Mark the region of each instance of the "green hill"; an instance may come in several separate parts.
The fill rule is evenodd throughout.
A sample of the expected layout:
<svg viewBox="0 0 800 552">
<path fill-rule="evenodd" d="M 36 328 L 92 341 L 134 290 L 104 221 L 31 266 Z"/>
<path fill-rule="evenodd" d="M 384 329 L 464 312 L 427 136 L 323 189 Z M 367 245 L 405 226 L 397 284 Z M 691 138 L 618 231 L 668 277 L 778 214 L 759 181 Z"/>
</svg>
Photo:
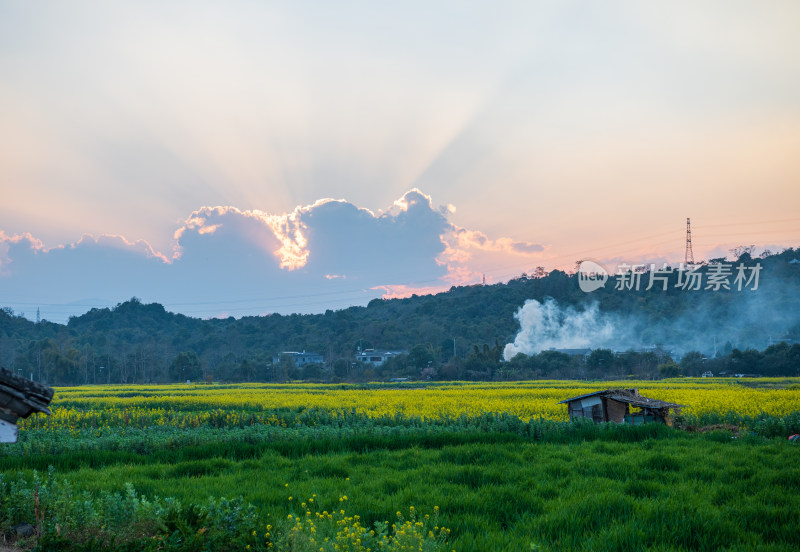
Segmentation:
<svg viewBox="0 0 800 552">
<path fill-rule="evenodd" d="M 34 323 L 6 309 L 0 310 L 0 365 L 50 384 L 161 382 L 185 380 L 272 381 L 301 378 L 326 381 L 384 379 L 391 377 L 495 379 L 529 377 L 590 377 L 694 373 L 710 366 L 719 371 L 771 374 L 796 371 L 791 355 L 800 334 L 800 262 L 800 251 L 791 249 L 756 260 L 745 254 L 729 267 L 728 289 L 708 289 L 710 274 L 720 270 L 712 263 L 699 269 L 705 283 L 697 290 L 681 289 L 678 272 L 671 273 L 664 291 L 660 283 L 646 291 L 652 273 L 639 271 L 640 289 L 619 289 L 619 279 L 611 278 L 604 288 L 587 294 L 580 290 L 577 277 L 557 270 L 533 279 L 524 275 L 505 283 L 483 286 L 454 287 L 445 293 L 388 300 L 374 300 L 367 305 L 313 315 L 286 315 L 202 320 L 168 312 L 159 304 L 143 304 L 135 298 L 106 309 L 94 309 L 61 325 L 45 321 Z M 596 304 L 597 315 L 613 326 L 612 339 L 598 344 L 588 332 L 589 348 L 610 352 L 594 359 L 551 351 L 535 352 L 500 363 L 505 344 L 513 342 L 521 326 L 515 315 L 527 301 L 545 302 L 551 297 L 558 324 Z M 359 347 L 409 351 L 379 368 L 356 364 L 354 356 Z M 285 361 L 273 365 L 273 357 L 284 351 L 314 351 L 324 356 L 324 365 L 299 369 Z M 734 280 L 738 264 L 748 269 L 760 265 L 758 288 L 737 290 Z M 791 358 L 778 363 L 764 358 L 733 361 L 735 355 L 759 353 L 772 343 Z M 677 363 L 693 350 L 693 363 Z"/>
</svg>

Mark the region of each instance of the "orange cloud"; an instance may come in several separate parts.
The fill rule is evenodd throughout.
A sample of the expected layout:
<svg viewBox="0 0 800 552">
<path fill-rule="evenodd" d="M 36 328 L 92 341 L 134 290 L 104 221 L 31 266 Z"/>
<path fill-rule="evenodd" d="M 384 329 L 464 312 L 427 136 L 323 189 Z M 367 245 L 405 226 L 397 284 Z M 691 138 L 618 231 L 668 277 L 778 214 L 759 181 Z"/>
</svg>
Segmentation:
<svg viewBox="0 0 800 552">
<path fill-rule="evenodd" d="M 230 206 L 207 206 L 195 211 L 184 221 L 184 225 L 175 232 L 174 237 L 176 241 L 176 257 L 180 257 L 182 250 L 180 242 L 187 230 L 194 230 L 200 235 L 213 234 L 227 224 L 235 224 L 230 215 L 236 217 L 237 230 L 250 237 L 252 241 L 263 247 L 272 246 L 263 242 L 262 236 L 257 232 L 249 232 L 241 226 L 241 219 L 254 221 L 263 226 L 277 239 L 280 247 L 270 252 L 279 260 L 281 268 L 293 270 L 306 265 L 309 253 L 304 232 L 305 228 L 299 216 L 310 207 L 297 207 L 293 212 L 280 215 L 272 215 L 259 210 L 243 210 Z"/>
<path fill-rule="evenodd" d="M 508 275 L 504 273 L 511 269 L 512 275 L 533 268 L 533 265 L 541 260 L 548 248 L 542 245 L 524 241 L 516 241 L 510 238 L 491 239 L 483 233 L 454 225 L 451 232 L 442 236 L 442 240 L 446 247 L 444 252 L 438 257 L 437 262 L 447 267 L 448 273 L 446 279 L 456 284 L 476 283 L 486 277 L 487 281 L 497 281 Z"/>
</svg>

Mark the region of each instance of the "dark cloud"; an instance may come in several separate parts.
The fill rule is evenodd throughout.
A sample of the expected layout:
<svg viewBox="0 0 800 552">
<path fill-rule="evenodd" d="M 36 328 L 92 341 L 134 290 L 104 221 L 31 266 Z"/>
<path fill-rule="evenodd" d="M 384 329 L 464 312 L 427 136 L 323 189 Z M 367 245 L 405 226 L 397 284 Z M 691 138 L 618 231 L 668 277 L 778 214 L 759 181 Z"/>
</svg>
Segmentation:
<svg viewBox="0 0 800 552">
<path fill-rule="evenodd" d="M 404 206 L 396 211 L 377 216 L 343 201 L 331 201 L 318 206 L 303 214 L 300 219 L 306 228 L 309 249 L 308 270 L 317 273 L 336 273 L 373 285 L 397 284 L 426 281 L 444 276 L 445 269 L 434 261 L 446 249 L 441 237 L 450 226 L 443 215 L 430 204 L 429 200 L 417 192 L 409 192 L 404 197 Z"/>
<path fill-rule="evenodd" d="M 198 316 L 261 314 L 269 312 L 315 312 L 364 303 L 380 295 L 377 286 L 429 282 L 445 276 L 446 268 L 436 261 L 446 248 L 441 238 L 451 227 L 440 209 L 434 207 L 428 197 L 415 190 L 404 195 L 387 213 L 376 214 L 341 200 L 324 200 L 281 216 L 258 211 L 244 211 L 231 207 L 205 207 L 192 213 L 175 233 L 175 251 L 163 253 L 154 251 L 145 241 L 132 242 L 120 236 L 84 236 L 73 244 L 48 248 L 31 236 L 10 236 L 0 233 L 0 304 L 30 314 L 40 307 L 45 318 L 61 322 L 70 314 L 81 314 L 96 302 L 103 306 L 136 296 L 146 301 L 157 301 L 176 311 Z"/>
</svg>

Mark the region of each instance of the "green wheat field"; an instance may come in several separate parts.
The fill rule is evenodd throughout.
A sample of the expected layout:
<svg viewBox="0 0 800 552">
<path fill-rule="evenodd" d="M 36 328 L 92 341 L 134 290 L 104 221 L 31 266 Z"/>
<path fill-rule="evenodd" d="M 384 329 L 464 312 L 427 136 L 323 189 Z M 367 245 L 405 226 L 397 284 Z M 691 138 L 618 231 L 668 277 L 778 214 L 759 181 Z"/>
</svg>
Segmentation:
<svg viewBox="0 0 800 552">
<path fill-rule="evenodd" d="M 343 385 L 117 386 L 56 389 L 52 416 L 26 419 L 18 443 L 0 446 L 0 522 L 8 541 L 25 550 L 234 550 L 339 551 L 418 550 L 428 551 L 633 550 L 675 551 L 708 550 L 794 551 L 800 548 L 800 448 L 786 437 L 800 431 L 800 380 L 751 381 L 748 388 L 721 381 L 650 384 L 649 394 L 694 393 L 698 404 L 726 393 L 742 402 L 770 397 L 776 411 L 753 414 L 752 403 L 722 411 L 684 412 L 671 427 L 655 423 L 636 427 L 565 422 L 563 412 L 549 416 L 519 416 L 520 389 L 530 389 L 531 401 L 546 401 L 532 391 L 567 398 L 586 388 L 586 382 L 409 386 Z M 441 408 L 455 391 L 470 398 L 469 412 Z M 402 413 L 386 414 L 376 407 L 389 401 L 407 404 Z M 352 396 L 362 396 L 365 408 L 352 408 Z M 32 535 L 18 536 L 20 524 L 29 524 Z M 486 410 L 473 412 L 483 402 Z"/>
</svg>

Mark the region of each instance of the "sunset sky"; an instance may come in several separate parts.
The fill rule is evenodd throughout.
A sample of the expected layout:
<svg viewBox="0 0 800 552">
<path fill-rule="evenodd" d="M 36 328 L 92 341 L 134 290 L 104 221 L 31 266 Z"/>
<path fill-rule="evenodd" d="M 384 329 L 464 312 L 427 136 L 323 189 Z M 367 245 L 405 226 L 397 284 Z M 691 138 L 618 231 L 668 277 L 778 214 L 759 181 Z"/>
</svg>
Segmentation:
<svg viewBox="0 0 800 552">
<path fill-rule="evenodd" d="M 196 317 L 322 311 L 367 303 L 371 298 L 446 289 L 453 285 L 505 281 L 537 267 L 572 269 L 576 260 L 590 258 L 602 263 L 682 261 L 686 216 L 692 219 L 695 259 L 718 258 L 742 243 L 776 251 L 800 245 L 800 2 L 781 2 L 393 2 L 177 2 L 0 2 L 0 305 L 55 321 L 135 296 Z"/>
</svg>

